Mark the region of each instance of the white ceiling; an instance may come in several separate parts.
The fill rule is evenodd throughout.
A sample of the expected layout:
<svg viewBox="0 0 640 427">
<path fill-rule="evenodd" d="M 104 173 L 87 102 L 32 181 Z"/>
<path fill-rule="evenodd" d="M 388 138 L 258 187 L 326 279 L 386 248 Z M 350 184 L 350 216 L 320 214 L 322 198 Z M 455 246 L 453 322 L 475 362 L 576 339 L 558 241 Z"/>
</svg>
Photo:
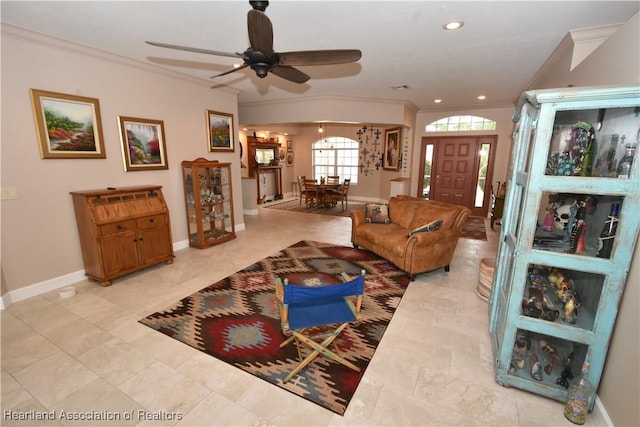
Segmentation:
<svg viewBox="0 0 640 427">
<path fill-rule="evenodd" d="M 293 84 L 271 74 L 261 80 L 248 68 L 214 80 L 209 77 L 231 68 L 235 59 L 153 47 L 145 44 L 146 40 L 231 52 L 242 52 L 249 46 L 245 16 L 251 8 L 248 1 L 209 1 L 67 2 L 1 1 L 1 19 L 4 23 L 155 65 L 238 89 L 240 103 L 308 96 L 348 96 L 411 101 L 419 109 L 434 108 L 433 99 L 442 98 L 439 109 L 454 109 L 463 107 L 512 105 L 568 31 L 624 23 L 640 9 L 638 1 L 352 1 L 272 1 L 266 11 L 273 24 L 275 51 L 329 49 L 361 49 L 362 57 L 358 63 L 330 66 L 298 67 L 312 78 L 304 85 Z M 444 23 L 454 19 L 464 20 L 465 26 L 458 31 L 446 32 L 441 28 Z M 409 90 L 393 91 L 391 86 L 408 84 Z M 482 94 L 488 98 L 479 102 L 476 97 Z"/>
</svg>

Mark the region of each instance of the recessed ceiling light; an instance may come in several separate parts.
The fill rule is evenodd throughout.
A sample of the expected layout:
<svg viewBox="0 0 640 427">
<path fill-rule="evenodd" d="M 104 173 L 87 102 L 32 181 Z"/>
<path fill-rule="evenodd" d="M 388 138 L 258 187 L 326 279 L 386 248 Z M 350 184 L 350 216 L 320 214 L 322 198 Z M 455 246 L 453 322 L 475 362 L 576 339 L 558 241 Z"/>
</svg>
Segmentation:
<svg viewBox="0 0 640 427">
<path fill-rule="evenodd" d="M 485 100 L 486 98 L 486 96 L 484 95 L 480 95 L 476 98 L 479 100 Z"/>
<path fill-rule="evenodd" d="M 443 29 L 448 30 L 456 30 L 460 28 L 464 25 L 464 22 L 463 21 L 455 20 L 454 21 L 450 21 L 446 23 L 442 26 Z"/>
<path fill-rule="evenodd" d="M 434 103 L 441 103 L 442 101 L 442 99 L 434 99 Z"/>
</svg>

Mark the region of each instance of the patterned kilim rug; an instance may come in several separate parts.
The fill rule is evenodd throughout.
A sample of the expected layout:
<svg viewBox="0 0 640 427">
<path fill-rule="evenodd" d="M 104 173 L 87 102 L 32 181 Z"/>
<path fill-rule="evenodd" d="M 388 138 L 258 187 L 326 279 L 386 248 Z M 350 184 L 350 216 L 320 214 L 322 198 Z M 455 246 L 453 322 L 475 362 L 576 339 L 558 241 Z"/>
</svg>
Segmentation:
<svg viewBox="0 0 640 427">
<path fill-rule="evenodd" d="M 143 318 L 139 322 L 173 338 L 337 413 L 343 415 L 409 283 L 409 277 L 390 263 L 368 251 L 309 241 L 301 241 L 181 300 L 166 309 Z M 298 364 L 296 346 L 292 344 L 280 350 L 279 345 L 283 340 L 275 294 L 275 277 L 288 278 L 291 283 L 313 286 L 322 283 L 339 283 L 340 272 L 357 275 L 363 267 L 366 271 L 365 294 L 361 313 L 363 318 L 359 325 L 347 327 L 336 341 L 341 355 L 362 369 L 359 373 L 320 356 L 285 385 L 282 380 Z"/>
<path fill-rule="evenodd" d="M 484 219 L 480 217 L 468 217 L 467 221 L 464 226 L 460 237 L 471 239 L 482 240 L 488 240 L 484 223 Z"/>
<path fill-rule="evenodd" d="M 304 202 L 301 205 L 299 199 L 295 199 L 282 202 L 271 202 L 261 205 L 264 207 L 270 209 L 283 210 L 306 213 L 347 217 L 352 210 L 363 209 L 364 204 L 348 202 L 348 207 L 345 207 L 343 212 L 340 202 L 334 207 L 307 207 Z"/>
</svg>

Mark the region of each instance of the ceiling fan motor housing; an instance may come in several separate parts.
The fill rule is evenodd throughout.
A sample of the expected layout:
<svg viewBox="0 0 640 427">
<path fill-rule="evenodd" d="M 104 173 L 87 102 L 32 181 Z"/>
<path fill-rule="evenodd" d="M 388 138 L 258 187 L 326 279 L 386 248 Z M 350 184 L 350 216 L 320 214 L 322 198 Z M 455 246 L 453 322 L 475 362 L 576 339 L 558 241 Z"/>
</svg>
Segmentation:
<svg viewBox="0 0 640 427">
<path fill-rule="evenodd" d="M 268 74 L 272 67 L 272 65 L 267 63 L 262 63 L 258 62 L 260 63 L 252 63 L 249 67 L 255 71 L 257 76 L 261 78 L 265 78 Z"/>
</svg>

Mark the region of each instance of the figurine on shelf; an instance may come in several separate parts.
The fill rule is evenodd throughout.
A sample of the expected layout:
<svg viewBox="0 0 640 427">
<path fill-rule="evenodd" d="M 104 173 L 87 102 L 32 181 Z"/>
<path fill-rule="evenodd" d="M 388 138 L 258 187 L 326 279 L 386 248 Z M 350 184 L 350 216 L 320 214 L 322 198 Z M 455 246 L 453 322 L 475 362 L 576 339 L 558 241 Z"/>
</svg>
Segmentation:
<svg viewBox="0 0 640 427">
<path fill-rule="evenodd" d="M 577 320 L 577 304 L 574 296 L 572 295 L 565 304 L 563 308 L 563 320 L 568 323 L 575 324 Z"/>
<path fill-rule="evenodd" d="M 574 377 L 574 376 L 571 370 L 571 365 L 574 358 L 574 353 L 572 352 L 565 359 L 563 364 L 564 368 L 561 373 L 561 376 L 556 380 L 556 384 L 563 386 L 566 389 L 568 389 L 570 382 Z"/>
<path fill-rule="evenodd" d="M 572 175 L 577 176 L 591 176 L 592 162 L 593 156 L 595 131 L 592 125 L 583 121 L 579 121 L 571 127 L 570 157 L 571 157 L 573 165 L 573 170 Z"/>
<path fill-rule="evenodd" d="M 530 373 L 532 377 L 533 378 L 538 381 L 542 381 L 543 377 L 543 368 L 536 354 L 534 352 L 530 358 L 531 368 Z"/>
<path fill-rule="evenodd" d="M 570 248 L 566 251 L 569 253 L 583 253 L 587 251 L 585 243 L 585 238 L 587 226 L 586 217 L 587 213 L 595 211 L 597 204 L 597 200 L 594 196 L 588 195 L 577 202 L 577 209 L 575 217 L 575 224 L 569 225 Z"/>
<path fill-rule="evenodd" d="M 555 228 L 555 222 L 556 214 L 555 209 L 550 208 L 552 207 L 547 207 L 547 212 L 544 219 L 543 224 L 543 230 L 549 232 L 553 231 Z"/>
</svg>

